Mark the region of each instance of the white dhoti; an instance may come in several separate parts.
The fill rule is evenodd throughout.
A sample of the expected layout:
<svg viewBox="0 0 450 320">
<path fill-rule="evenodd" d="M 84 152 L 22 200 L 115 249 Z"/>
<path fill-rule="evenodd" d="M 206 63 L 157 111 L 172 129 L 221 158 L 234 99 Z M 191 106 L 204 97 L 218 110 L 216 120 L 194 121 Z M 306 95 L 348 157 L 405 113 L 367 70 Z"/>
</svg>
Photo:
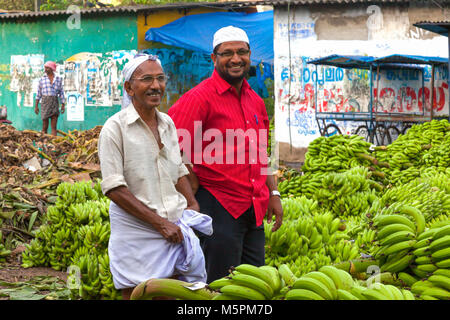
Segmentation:
<svg viewBox="0 0 450 320">
<path fill-rule="evenodd" d="M 151 278 L 168 278 L 174 275 L 179 275 L 180 280 L 191 282 L 199 281 L 206 282 L 205 260 L 199 241 L 192 228 L 208 235 L 212 235 L 212 219 L 208 216 L 192 210 L 185 210 L 179 220 L 175 222 L 181 229 L 185 240 L 179 244 L 170 243 L 158 232 L 151 225 L 140 220 L 125 211 L 111 201 L 109 211 L 111 230 L 108 248 L 111 271 L 115 288 L 120 289 L 135 287 L 140 283 Z"/>
</svg>

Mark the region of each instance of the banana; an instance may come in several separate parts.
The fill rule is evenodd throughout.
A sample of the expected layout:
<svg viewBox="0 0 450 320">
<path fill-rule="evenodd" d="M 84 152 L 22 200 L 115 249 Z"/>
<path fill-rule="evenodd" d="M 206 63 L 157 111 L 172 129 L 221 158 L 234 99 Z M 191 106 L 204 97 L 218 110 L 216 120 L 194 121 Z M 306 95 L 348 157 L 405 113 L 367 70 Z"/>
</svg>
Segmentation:
<svg viewBox="0 0 450 320">
<path fill-rule="evenodd" d="M 233 296 L 239 297 L 248 300 L 266 300 L 264 295 L 261 293 L 253 289 L 239 285 L 231 284 L 232 285 L 227 285 L 221 288 L 220 291 L 221 292 L 228 295 Z"/>
<path fill-rule="evenodd" d="M 367 289 L 365 290 L 364 290 L 360 293 L 368 300 L 389 300 L 384 294 L 377 290 L 373 289 Z"/>
<path fill-rule="evenodd" d="M 422 294 L 423 291 L 434 286 L 430 281 L 424 280 L 426 281 L 420 280 L 422 281 L 418 281 L 411 286 L 411 292 L 413 292 L 415 294 Z"/>
<path fill-rule="evenodd" d="M 436 240 L 442 238 L 442 237 L 450 235 L 450 225 L 447 225 L 440 228 L 436 229 L 435 228 L 435 233 L 433 235 L 433 240 Z M 432 228 L 431 230 L 433 230 Z"/>
<path fill-rule="evenodd" d="M 359 285 L 355 285 L 350 289 L 350 293 L 351 293 L 360 300 L 367 300 L 367 299 L 362 293 L 363 291 L 367 289 L 367 288 L 364 287 Z"/>
<path fill-rule="evenodd" d="M 450 278 L 446 277 L 447 276 L 432 274 L 428 279 L 428 280 L 437 286 L 447 290 L 450 290 Z"/>
<path fill-rule="evenodd" d="M 276 267 L 270 266 L 265 265 L 265 266 L 258 267 L 262 270 L 268 272 L 271 278 L 271 283 L 272 281 L 273 285 L 272 289 L 274 293 L 278 292 L 282 287 L 282 279 Z"/>
<path fill-rule="evenodd" d="M 418 241 L 420 241 L 426 238 L 432 238 L 434 235 L 439 229 L 435 228 L 434 229 L 430 229 L 426 230 L 418 235 L 417 238 Z"/>
<path fill-rule="evenodd" d="M 312 278 L 302 277 L 295 281 L 293 285 L 293 289 L 303 289 L 312 291 L 318 294 L 326 300 L 332 300 L 333 296 L 331 292 L 329 291 L 328 287 L 318 280 Z"/>
<path fill-rule="evenodd" d="M 398 231 L 398 232 L 391 234 L 380 241 L 380 244 L 383 246 L 390 245 L 407 240 L 412 240 L 415 236 L 415 234 L 407 231 Z"/>
<path fill-rule="evenodd" d="M 403 289 L 401 289 L 401 292 L 403 296 L 403 300 L 416 300 L 413 293 L 411 291 Z"/>
<path fill-rule="evenodd" d="M 431 264 L 432 262 L 432 260 L 431 256 L 422 256 L 417 258 L 416 258 L 414 262 L 416 262 L 414 263 L 418 265 L 425 264 Z"/>
<path fill-rule="evenodd" d="M 445 259 L 449 259 L 450 257 L 450 247 L 446 247 L 448 248 L 441 249 L 432 253 L 431 255 L 434 260 L 435 258 L 435 261 L 440 261 Z"/>
<path fill-rule="evenodd" d="M 414 255 L 410 254 L 406 254 L 405 256 L 400 259 L 389 262 L 382 265 L 380 269 L 381 272 L 386 272 L 396 273 L 404 270 L 415 260 Z"/>
<path fill-rule="evenodd" d="M 410 228 L 408 225 L 402 224 L 390 224 L 392 225 L 387 225 L 378 230 L 377 234 L 377 238 L 380 240 L 383 239 L 392 234 L 401 231 L 407 231 L 415 234 L 415 230 Z"/>
<path fill-rule="evenodd" d="M 370 289 L 373 289 L 379 292 L 384 296 L 385 296 L 386 300 L 395 300 L 395 296 L 394 295 L 389 288 L 385 284 L 381 283 L 373 283 Z"/>
<path fill-rule="evenodd" d="M 333 280 L 329 276 L 322 272 L 316 271 L 312 271 L 302 276 L 305 277 L 309 277 L 317 280 L 323 283 L 328 289 L 331 293 L 333 300 L 337 300 L 337 289 L 335 284 Z"/>
<path fill-rule="evenodd" d="M 263 294 L 267 300 L 269 300 L 273 298 L 274 292 L 272 288 L 271 288 L 269 284 L 259 278 L 250 275 L 238 273 L 237 274 L 233 274 L 229 277 L 231 277 L 231 282 L 234 284 L 250 288 L 255 290 Z"/>
<path fill-rule="evenodd" d="M 342 289 L 347 290 L 352 289 L 350 288 L 354 285 L 354 281 L 351 275 L 347 272 L 341 269 L 338 269 L 338 272 L 342 281 Z"/>
<path fill-rule="evenodd" d="M 444 289 L 437 287 L 426 288 L 422 293 L 422 295 L 426 295 L 434 297 L 440 299 L 445 300 L 449 300 L 450 298 L 450 292 Z"/>
<path fill-rule="evenodd" d="M 424 247 L 428 247 L 429 245 L 432 241 L 432 237 L 428 237 L 421 240 L 418 240 L 416 244 L 412 247 L 415 249 L 419 249 Z"/>
<path fill-rule="evenodd" d="M 448 278 L 450 278 L 450 270 L 448 269 L 439 269 L 435 271 L 434 270 L 433 275 L 440 275 L 444 276 Z"/>
<path fill-rule="evenodd" d="M 212 298 L 211 300 L 245 300 L 241 298 L 240 297 L 228 295 L 223 293 L 220 293 Z"/>
<path fill-rule="evenodd" d="M 373 225 L 378 227 L 379 228 L 380 228 L 387 225 L 396 224 L 403 224 L 409 226 L 412 230 L 416 230 L 416 227 L 413 221 L 412 221 L 408 218 L 402 215 L 397 214 L 394 214 L 390 215 L 380 215 L 374 218 L 374 222 Z"/>
<path fill-rule="evenodd" d="M 340 300 L 361 300 L 358 298 L 354 295 L 348 291 L 340 289 L 337 289 L 337 299 Z"/>
<path fill-rule="evenodd" d="M 420 299 L 423 300 L 441 300 L 437 298 L 429 295 L 422 295 L 424 294 L 420 295 Z"/>
<path fill-rule="evenodd" d="M 398 275 L 398 279 L 402 281 L 406 286 L 411 287 L 414 283 L 418 281 L 418 279 L 411 275 L 405 272 L 399 272 Z"/>
<path fill-rule="evenodd" d="M 232 284 L 232 283 L 231 279 L 227 277 L 222 277 L 224 278 L 217 279 L 211 282 L 208 286 L 211 290 L 218 290 L 224 286 L 227 285 Z"/>
<path fill-rule="evenodd" d="M 385 286 L 391 293 L 394 297 L 394 300 L 404 300 L 404 297 L 401 290 L 394 286 L 389 284 L 386 284 Z"/>
<path fill-rule="evenodd" d="M 416 223 L 416 230 L 417 234 L 419 234 L 424 231 L 426 223 L 425 218 L 420 210 L 414 207 L 405 204 L 400 208 L 401 212 L 410 216 L 413 217 Z"/>
<path fill-rule="evenodd" d="M 440 268 L 450 268 L 450 258 L 447 258 L 449 259 L 442 260 L 435 263 L 436 266 Z"/>
<path fill-rule="evenodd" d="M 388 255 L 410 248 L 418 241 L 415 240 L 409 240 L 397 243 L 396 243 L 387 247 L 384 251 L 383 249 L 383 254 Z"/>
<path fill-rule="evenodd" d="M 285 298 L 287 300 L 325 300 L 323 297 L 313 291 L 304 289 L 291 289 L 286 293 Z"/>
<path fill-rule="evenodd" d="M 424 247 L 416 249 L 413 252 L 413 254 L 418 257 L 429 255 L 431 255 L 431 252 L 428 246 L 426 247 Z"/>
<path fill-rule="evenodd" d="M 270 273 L 266 270 L 260 268 L 249 264 L 242 264 L 238 266 L 233 269 L 244 274 L 247 274 L 259 278 L 269 284 L 274 291 L 276 291 L 276 287 L 275 289 L 276 284 L 274 283 Z"/>
<path fill-rule="evenodd" d="M 429 246 L 431 251 L 434 252 L 438 250 L 450 247 L 450 235 L 446 235 L 441 238 L 437 238 L 436 240 L 433 240 Z"/>
<path fill-rule="evenodd" d="M 278 271 L 285 282 L 287 286 L 292 286 L 295 281 L 297 278 L 287 264 L 282 264 L 278 267 Z"/>
<path fill-rule="evenodd" d="M 184 287 L 190 285 L 190 283 L 174 279 L 150 279 L 139 284 L 133 291 L 130 298 L 132 300 L 148 300 L 156 296 L 168 296 L 185 300 L 210 300 L 218 293 L 214 293 L 205 288 L 193 291 Z"/>
</svg>

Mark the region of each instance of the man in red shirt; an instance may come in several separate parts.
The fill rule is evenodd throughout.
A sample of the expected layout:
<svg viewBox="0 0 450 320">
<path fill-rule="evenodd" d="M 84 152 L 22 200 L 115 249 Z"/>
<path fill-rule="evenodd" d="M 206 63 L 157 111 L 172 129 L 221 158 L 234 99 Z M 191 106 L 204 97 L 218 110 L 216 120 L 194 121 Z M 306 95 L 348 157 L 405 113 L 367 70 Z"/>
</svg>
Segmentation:
<svg viewBox="0 0 450 320">
<path fill-rule="evenodd" d="M 215 67 L 212 76 L 184 94 L 168 111 L 176 126 L 180 145 L 184 158 L 192 164 L 191 181 L 198 180 L 200 186 L 195 195 L 202 212 L 213 217 L 213 235 L 209 237 L 201 236 L 200 240 L 205 257 L 208 283 L 227 275 L 230 267 L 245 263 L 260 266 L 265 264 L 265 239 L 263 221 L 266 212 L 269 224 L 275 214 L 274 232 L 281 226 L 283 213 L 280 198 L 274 176 L 268 173 L 267 145 L 269 125 L 269 121 L 263 100 L 252 90 L 245 77 L 250 67 L 250 47 L 247 34 L 241 29 L 230 26 L 218 30 L 214 35 L 212 59 Z"/>
</svg>

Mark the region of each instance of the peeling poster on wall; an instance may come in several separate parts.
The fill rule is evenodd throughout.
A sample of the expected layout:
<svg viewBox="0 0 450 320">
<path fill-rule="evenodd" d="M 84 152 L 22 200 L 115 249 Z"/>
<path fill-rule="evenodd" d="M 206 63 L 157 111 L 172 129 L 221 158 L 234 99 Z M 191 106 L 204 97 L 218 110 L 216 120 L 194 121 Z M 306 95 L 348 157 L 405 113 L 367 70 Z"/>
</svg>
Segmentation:
<svg viewBox="0 0 450 320">
<path fill-rule="evenodd" d="M 67 121 L 84 121 L 84 100 L 81 94 L 77 92 L 68 92 L 67 94 L 66 92 L 67 100 L 66 106 L 67 114 Z"/>
<path fill-rule="evenodd" d="M 37 91 L 39 80 L 43 73 L 44 55 L 38 54 L 32 54 L 30 55 L 12 55 L 11 58 L 10 72 L 11 76 L 10 91 L 17 92 L 17 104 L 19 108 L 22 104 L 26 107 L 33 107 L 33 99 L 34 95 Z"/>
</svg>

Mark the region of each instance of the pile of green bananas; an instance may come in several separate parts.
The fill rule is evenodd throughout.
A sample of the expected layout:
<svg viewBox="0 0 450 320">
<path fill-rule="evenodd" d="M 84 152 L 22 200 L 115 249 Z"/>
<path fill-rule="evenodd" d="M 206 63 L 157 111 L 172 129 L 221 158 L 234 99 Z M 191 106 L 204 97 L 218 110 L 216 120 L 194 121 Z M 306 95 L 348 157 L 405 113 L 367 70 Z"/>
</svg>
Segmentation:
<svg viewBox="0 0 450 320">
<path fill-rule="evenodd" d="M 120 292 L 114 288 L 112 277 L 109 268 L 109 259 L 107 249 L 110 235 L 109 214 L 109 199 L 102 194 L 99 180 L 93 186 L 91 182 L 78 182 L 74 184 L 64 183 L 59 184 L 56 190 L 58 197 L 54 205 L 48 207 L 44 221 L 37 230 L 33 230 L 35 238 L 26 246 L 26 250 L 22 253 L 22 267 L 49 266 L 56 270 L 63 270 L 70 269 L 68 280 L 72 285 L 72 297 L 86 299 L 121 299 Z"/>
<path fill-rule="evenodd" d="M 370 278 L 365 282 L 360 283 L 356 280 L 347 272 L 330 265 L 322 267 L 316 271 L 310 272 L 295 280 L 285 296 L 286 300 L 415 300 L 414 295 L 408 289 L 401 289 L 393 285 L 377 282 L 372 284 Z"/>
<path fill-rule="evenodd" d="M 447 269 L 437 269 L 426 278 L 428 279 L 416 280 L 418 279 L 410 280 L 411 291 L 418 296 L 418 299 L 423 300 L 450 300 L 450 271 L 447 267 Z"/>
<path fill-rule="evenodd" d="M 284 214 L 283 223 L 279 230 L 272 232 L 272 224 L 264 223 L 266 239 L 266 264 L 270 266 L 278 267 L 282 264 L 287 264 L 295 275 L 298 276 L 325 265 L 353 259 L 359 256 L 359 251 L 357 246 L 353 243 L 345 232 L 345 224 L 337 217 L 328 211 L 321 212 L 319 208 L 317 200 L 310 200 L 305 197 L 281 199 L 284 210 Z"/>
<path fill-rule="evenodd" d="M 420 177 L 407 183 L 395 186 L 386 190 L 380 198 L 380 203 L 381 207 L 387 207 L 395 203 L 400 202 L 406 203 L 420 210 L 425 217 L 427 224 L 435 221 L 433 220 L 444 214 L 446 218 L 450 210 L 450 185 L 448 182 L 450 178 L 450 174 L 428 170 L 427 172 Z"/>
<path fill-rule="evenodd" d="M 312 141 L 308 146 L 308 150 L 305 156 L 305 160 L 301 170 L 304 172 L 341 172 L 357 166 L 372 167 L 382 167 L 387 166 L 387 163 L 382 162 L 370 155 L 372 144 L 365 141 L 363 137 L 356 135 L 335 135 L 328 137 L 321 136 Z"/>
<path fill-rule="evenodd" d="M 422 213 L 417 208 L 398 202 L 391 206 L 385 210 L 381 210 L 372 220 L 372 226 L 377 229 L 376 240 L 378 247 L 375 253 L 375 257 L 380 260 L 381 272 L 387 271 L 390 272 L 399 272 L 405 270 L 414 260 L 413 247 L 417 242 L 417 238 L 425 229 L 425 219 Z"/>
<path fill-rule="evenodd" d="M 434 120 L 420 124 L 413 125 L 404 135 L 400 135 L 394 142 L 385 148 L 376 150 L 375 155 L 377 159 L 387 162 L 389 166 L 381 169 L 386 175 L 386 179 L 393 185 L 404 184 L 420 176 L 421 172 L 421 168 L 434 166 L 444 172 L 450 165 L 450 125 L 447 119 L 441 120 Z"/>
<path fill-rule="evenodd" d="M 358 166 L 342 172 L 321 172 L 307 173 L 301 176 L 295 176 L 290 179 L 286 179 L 279 183 L 278 187 L 283 198 L 304 196 L 310 199 L 317 200 L 320 207 L 325 210 L 329 210 L 338 216 L 343 217 L 354 215 L 359 215 L 365 211 L 378 196 L 383 189 L 383 185 L 372 179 L 374 173 L 364 167 Z"/>
<path fill-rule="evenodd" d="M 413 263 L 410 267 L 414 274 L 422 278 L 426 278 L 431 273 L 439 269 L 446 269 L 450 270 L 450 220 L 447 220 L 445 224 L 436 226 L 428 229 L 420 234 L 417 238 L 417 242 L 413 246 L 414 251 L 413 252 L 415 258 Z"/>
<path fill-rule="evenodd" d="M 221 292 L 211 300 L 273 300 L 281 298 L 283 295 L 282 289 L 286 286 L 277 268 L 270 266 L 264 266 L 258 267 L 248 264 L 242 264 L 231 269 L 229 275 L 214 281 L 208 284 L 208 288 L 219 292 Z"/>
</svg>

